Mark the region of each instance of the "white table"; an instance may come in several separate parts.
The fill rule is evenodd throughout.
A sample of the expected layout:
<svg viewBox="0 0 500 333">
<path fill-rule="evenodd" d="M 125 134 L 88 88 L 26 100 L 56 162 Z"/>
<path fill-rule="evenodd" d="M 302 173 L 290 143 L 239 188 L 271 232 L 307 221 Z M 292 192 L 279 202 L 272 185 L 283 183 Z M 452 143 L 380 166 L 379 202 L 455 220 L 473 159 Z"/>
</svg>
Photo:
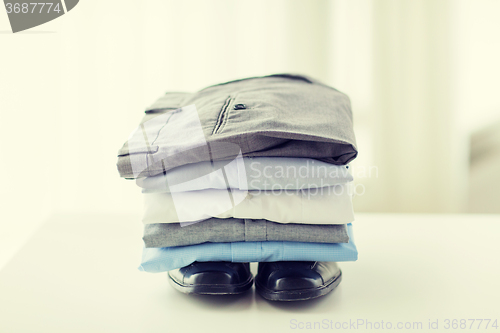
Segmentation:
<svg viewBox="0 0 500 333">
<path fill-rule="evenodd" d="M 59 216 L 49 220 L 0 272 L 0 333 L 35 332 L 39 333 L 114 332 L 285 332 L 308 331 L 306 322 L 318 322 L 324 327 L 315 331 L 334 331 L 335 323 L 363 320 L 372 322 L 372 329 L 362 324 L 354 332 L 372 332 L 384 320 L 384 326 L 417 322 L 422 322 L 423 329 L 399 330 L 405 332 L 428 331 L 429 321 L 439 320 L 437 331 L 500 332 L 500 328 L 477 329 L 468 329 L 472 322 L 468 321 L 466 330 L 445 329 L 445 319 L 497 319 L 500 326 L 500 217 L 472 215 L 386 215 L 358 214 L 354 229 L 360 259 L 354 263 L 342 263 L 343 281 L 333 293 L 317 300 L 291 303 L 271 303 L 252 292 L 239 296 L 187 296 L 176 291 L 168 285 L 166 274 L 150 274 L 137 271 L 140 257 L 142 229 L 138 216 Z M 252 264 L 254 274 L 256 265 Z"/>
</svg>

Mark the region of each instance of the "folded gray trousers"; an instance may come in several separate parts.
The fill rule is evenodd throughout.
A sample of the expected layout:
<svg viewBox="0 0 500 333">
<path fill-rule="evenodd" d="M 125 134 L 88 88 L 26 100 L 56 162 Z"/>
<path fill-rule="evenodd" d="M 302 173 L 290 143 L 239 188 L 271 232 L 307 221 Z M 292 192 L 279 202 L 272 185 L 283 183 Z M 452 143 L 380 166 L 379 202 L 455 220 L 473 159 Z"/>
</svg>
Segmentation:
<svg viewBox="0 0 500 333">
<path fill-rule="evenodd" d="M 158 100 L 148 109 L 138 128 L 133 132 L 118 153 L 117 168 L 122 178 L 137 178 L 155 176 L 173 168 L 192 163 L 207 161 L 231 160 L 240 155 L 251 157 L 263 156 L 272 157 L 307 157 L 338 165 L 346 164 L 356 157 L 357 153 L 349 98 L 344 94 L 309 77 L 287 74 L 277 74 L 269 76 L 244 79 L 211 86 L 195 93 L 167 93 Z"/>
<path fill-rule="evenodd" d="M 191 245 L 209 242 L 232 242 L 255 241 L 286 241 L 303 242 L 326 243 L 347 243 L 349 240 L 346 225 L 322 225 L 287 223 L 278 223 L 260 219 L 247 219 L 229 218 L 225 219 L 213 218 L 192 224 L 183 226 L 179 223 L 169 223 L 149 224 L 145 225 L 143 239 L 146 247 L 167 247 Z"/>
</svg>

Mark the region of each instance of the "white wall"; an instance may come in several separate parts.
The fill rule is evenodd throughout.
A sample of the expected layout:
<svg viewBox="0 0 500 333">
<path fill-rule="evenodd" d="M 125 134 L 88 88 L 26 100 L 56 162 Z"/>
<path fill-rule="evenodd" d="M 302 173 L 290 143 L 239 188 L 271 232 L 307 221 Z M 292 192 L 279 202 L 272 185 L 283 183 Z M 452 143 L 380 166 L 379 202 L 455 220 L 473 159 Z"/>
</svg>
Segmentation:
<svg viewBox="0 0 500 333">
<path fill-rule="evenodd" d="M 500 8 L 500 1 L 492 0 L 483 0 L 479 1 L 469 0 L 459 0 L 454 3 L 454 17 L 453 26 L 454 30 L 453 43 L 455 78 L 453 82 L 455 91 L 454 100 L 454 105 L 459 115 L 459 123 L 461 130 L 468 134 L 492 123 L 500 121 L 500 22 L 499 18 Z"/>
<path fill-rule="evenodd" d="M 54 179 L 54 170 L 59 167 L 54 161 L 59 152 L 56 148 L 59 120 L 57 116 L 60 104 L 59 77 L 59 59 L 58 55 L 60 44 L 58 34 L 15 35 L 0 33 L 0 56 L 0 173 L 3 179 L 0 188 L 0 267 L 10 255 L 12 255 L 49 214 L 54 208 L 55 189 L 60 179 Z M 5 23 L 6 14 L 0 10 L 0 31 L 10 29 Z"/>
</svg>

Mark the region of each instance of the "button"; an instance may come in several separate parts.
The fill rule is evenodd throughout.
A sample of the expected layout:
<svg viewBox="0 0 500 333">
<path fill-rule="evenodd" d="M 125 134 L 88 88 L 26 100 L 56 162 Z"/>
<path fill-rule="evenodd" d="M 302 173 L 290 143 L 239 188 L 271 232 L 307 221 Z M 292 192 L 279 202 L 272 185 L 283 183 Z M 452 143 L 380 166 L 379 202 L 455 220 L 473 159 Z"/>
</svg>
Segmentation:
<svg viewBox="0 0 500 333">
<path fill-rule="evenodd" d="M 235 104 L 233 108 L 235 109 L 233 110 L 239 110 L 246 109 L 246 105 L 244 104 Z"/>
</svg>

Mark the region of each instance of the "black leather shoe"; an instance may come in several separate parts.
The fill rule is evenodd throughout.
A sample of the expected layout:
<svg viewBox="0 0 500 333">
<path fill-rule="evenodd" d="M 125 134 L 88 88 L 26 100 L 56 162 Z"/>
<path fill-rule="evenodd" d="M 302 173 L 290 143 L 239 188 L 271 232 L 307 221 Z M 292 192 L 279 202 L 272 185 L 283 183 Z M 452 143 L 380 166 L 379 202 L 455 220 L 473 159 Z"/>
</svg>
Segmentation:
<svg viewBox="0 0 500 333">
<path fill-rule="evenodd" d="M 313 299 L 327 294 L 337 287 L 341 280 L 341 271 L 335 262 L 293 261 L 285 261 L 283 262 L 267 262 L 259 263 L 258 273 L 255 279 L 256 290 L 260 295 L 266 299 L 276 301 L 293 301 Z"/>
<path fill-rule="evenodd" d="M 169 271 L 168 274 L 171 285 L 176 289 L 187 294 L 199 294 L 218 295 L 237 294 L 242 293 L 250 289 L 253 283 L 253 276 L 250 271 L 249 263 L 215 262 L 194 262 L 194 263 L 182 268 Z"/>
</svg>

